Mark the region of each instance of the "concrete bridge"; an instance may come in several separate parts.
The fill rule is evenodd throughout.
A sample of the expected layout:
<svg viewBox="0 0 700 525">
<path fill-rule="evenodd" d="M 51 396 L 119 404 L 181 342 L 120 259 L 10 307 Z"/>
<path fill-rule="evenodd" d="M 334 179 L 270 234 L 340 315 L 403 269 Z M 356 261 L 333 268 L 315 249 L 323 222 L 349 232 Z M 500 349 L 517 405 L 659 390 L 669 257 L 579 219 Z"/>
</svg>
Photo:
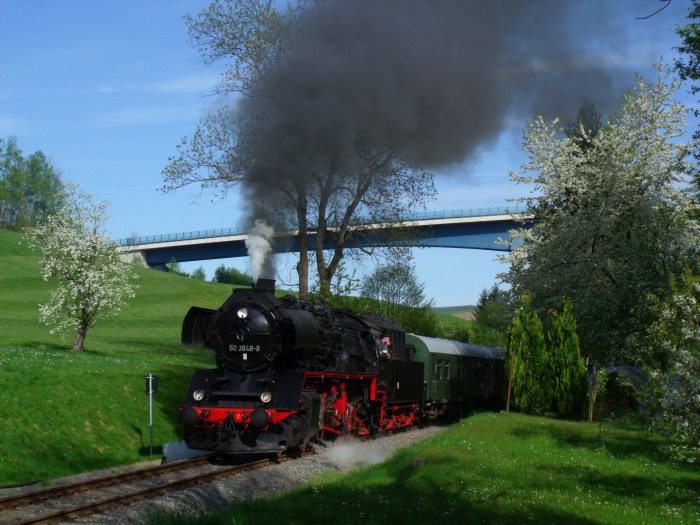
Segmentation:
<svg viewBox="0 0 700 525">
<path fill-rule="evenodd" d="M 506 207 L 452 210 L 417 213 L 405 218 L 401 227 L 411 227 L 411 236 L 398 241 L 401 245 L 419 247 L 442 247 L 500 251 L 509 251 L 513 240 L 509 238 L 509 230 L 522 226 L 515 220 L 527 213 L 526 207 Z M 150 267 L 162 267 L 173 259 L 179 262 L 198 261 L 248 256 L 245 242 L 249 234 L 238 227 L 121 239 L 117 241 L 127 254 L 141 254 Z M 388 243 L 394 226 L 390 224 L 371 224 L 360 219 L 357 224 L 363 226 L 363 238 L 365 242 L 379 245 Z M 274 250 L 279 253 L 300 251 L 295 230 L 275 233 Z M 315 236 L 311 232 L 310 237 L 311 248 L 315 247 Z M 327 244 L 325 248 L 333 248 Z"/>
</svg>

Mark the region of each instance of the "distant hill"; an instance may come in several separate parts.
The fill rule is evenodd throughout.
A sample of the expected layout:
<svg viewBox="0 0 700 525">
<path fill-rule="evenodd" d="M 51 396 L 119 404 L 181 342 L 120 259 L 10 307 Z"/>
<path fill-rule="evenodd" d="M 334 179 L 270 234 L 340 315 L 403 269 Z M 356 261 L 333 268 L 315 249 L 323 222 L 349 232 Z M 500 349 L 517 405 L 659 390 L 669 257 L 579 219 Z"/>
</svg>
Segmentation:
<svg viewBox="0 0 700 525">
<path fill-rule="evenodd" d="M 457 306 L 435 307 L 433 309 L 434 311 L 444 313 L 470 312 L 475 311 L 475 305 L 463 305 L 461 306 Z"/>
<path fill-rule="evenodd" d="M 449 315 L 461 319 L 470 320 L 474 320 L 475 316 L 474 315 L 475 305 L 464 305 L 462 306 L 436 307 L 432 308 L 435 311 L 442 314 Z"/>
</svg>

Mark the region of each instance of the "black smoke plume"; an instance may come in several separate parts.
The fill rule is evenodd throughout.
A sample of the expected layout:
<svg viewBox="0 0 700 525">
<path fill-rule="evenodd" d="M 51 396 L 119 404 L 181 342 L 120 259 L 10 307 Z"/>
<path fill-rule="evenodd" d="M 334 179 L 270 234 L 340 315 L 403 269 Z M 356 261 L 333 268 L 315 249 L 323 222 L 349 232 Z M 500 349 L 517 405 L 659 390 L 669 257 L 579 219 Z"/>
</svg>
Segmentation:
<svg viewBox="0 0 700 525">
<path fill-rule="evenodd" d="M 438 0 L 341 0 L 313 2 L 298 26 L 305 28 L 282 62 L 257 85 L 263 96 L 243 100 L 237 110 L 243 119 L 255 123 L 256 132 L 248 135 L 257 155 L 249 174 L 251 195 L 259 202 L 273 202 L 275 191 L 302 186 L 316 164 L 345 167 L 351 162 L 357 143 L 368 136 L 379 137 L 387 147 L 427 170 L 468 161 L 494 141 L 506 126 L 523 125 L 537 111 L 572 121 L 585 98 L 591 99 L 603 115 L 613 110 L 622 92 L 633 84 L 635 68 L 659 59 L 650 55 L 647 61 L 631 55 L 624 25 L 640 23 L 634 19 L 644 2 L 629 0 Z"/>
</svg>

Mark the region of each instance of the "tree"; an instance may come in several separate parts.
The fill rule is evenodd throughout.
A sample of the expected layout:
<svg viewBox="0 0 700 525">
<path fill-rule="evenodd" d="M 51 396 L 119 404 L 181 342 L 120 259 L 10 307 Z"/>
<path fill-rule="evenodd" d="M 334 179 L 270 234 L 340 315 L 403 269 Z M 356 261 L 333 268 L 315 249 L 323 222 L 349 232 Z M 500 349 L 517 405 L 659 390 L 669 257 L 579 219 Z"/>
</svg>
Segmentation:
<svg viewBox="0 0 700 525">
<path fill-rule="evenodd" d="M 206 271 L 204 267 L 202 266 L 198 266 L 192 273 L 190 277 L 193 279 L 198 280 L 205 281 L 206 279 Z"/>
<path fill-rule="evenodd" d="M 494 337 L 489 338 L 487 334 L 483 334 L 478 329 L 473 331 L 467 321 L 460 323 L 439 323 L 435 335 L 442 338 L 466 343 L 481 344 L 487 346 L 504 346 L 502 339 L 497 341 Z"/>
<path fill-rule="evenodd" d="M 700 91 L 700 87 L 697 83 L 700 78 L 700 21 L 700 1 L 693 0 L 687 17 L 691 22 L 683 26 L 677 26 L 677 33 L 682 39 L 682 45 L 677 48 L 679 52 L 685 55 L 685 59 L 680 58 L 675 61 L 675 68 L 682 80 L 690 80 L 695 84 L 691 86 L 691 93 L 696 94 Z M 694 214 L 696 220 L 700 214 L 700 172 L 695 168 L 694 173 L 693 185 L 694 183 L 693 199 L 696 206 Z M 694 136 L 696 147 L 694 153 L 695 159 L 700 160 L 700 131 L 696 129 Z M 696 117 L 700 114 L 699 110 L 695 109 Z"/>
<path fill-rule="evenodd" d="M 531 292 L 532 304 L 538 311 L 560 310 L 564 296 L 570 297 L 576 307 L 581 351 L 602 363 L 639 364 L 641 358 L 630 337 L 641 332 L 655 319 L 645 299 L 651 293 L 663 296 L 668 293 L 669 276 L 677 275 L 686 264 L 697 264 L 697 240 L 688 219 L 690 204 L 681 187 L 686 180 L 688 145 L 682 142 L 687 110 L 674 99 L 677 84 L 661 66 L 658 79 L 651 84 L 638 77 L 635 89 L 624 95 L 618 113 L 609 119 L 586 146 L 574 136 L 566 136 L 557 120 L 548 122 L 540 115 L 525 129 L 525 150 L 530 158 L 519 174 L 511 173 L 511 178 L 518 183 L 532 185 L 533 196 L 524 198 L 532 213 L 531 228 L 523 228 L 511 233 L 524 241 L 504 258 L 512 265 L 503 277 L 515 293 Z"/>
<path fill-rule="evenodd" d="M 665 370 L 652 369 L 649 394 L 647 401 L 654 413 L 654 429 L 675 439 L 676 443 L 670 447 L 670 452 L 676 457 L 690 461 L 697 461 L 700 457 L 700 282 L 687 271 L 678 280 L 673 279 L 672 286 L 673 293 L 664 299 L 651 297 L 653 307 L 658 313 L 658 318 L 649 328 L 646 334 L 647 351 L 651 362 L 659 361 L 652 354 L 662 353 L 667 363 Z"/>
<path fill-rule="evenodd" d="M 17 144 L 17 138 L 13 136 L 6 140 L 0 139 L 0 228 L 19 230 L 25 227 L 31 226 L 43 221 L 63 204 L 57 199 L 63 186 L 58 173 L 40 150 L 26 157 L 22 153 Z"/>
<path fill-rule="evenodd" d="M 494 284 L 490 289 L 483 289 L 480 294 L 474 311 L 475 315 L 475 322 L 483 328 L 494 330 L 505 334 L 514 316 L 514 309 L 512 297 L 509 291 L 500 289 L 498 284 Z"/>
<path fill-rule="evenodd" d="M 592 140 L 601 130 L 603 126 L 602 121 L 602 117 L 591 100 L 585 99 L 581 106 L 576 120 L 568 123 L 565 132 L 566 136 L 572 138 L 577 141 L 584 149 L 592 146 Z"/>
<path fill-rule="evenodd" d="M 309 96 L 308 90 L 290 78 L 298 75 L 300 57 L 309 39 L 319 35 L 314 17 L 330 9 L 333 5 L 302 2 L 292 5 L 284 15 L 276 10 L 272 2 L 260 0 L 233 0 L 229 2 L 216 2 L 196 18 L 188 17 L 190 36 L 208 63 L 223 60 L 229 64 L 216 90 L 220 95 L 243 94 L 235 106 L 223 107 L 203 121 L 190 140 L 184 139 L 178 147 L 178 153 L 164 170 L 164 192 L 195 184 L 203 190 L 213 188 L 222 198 L 232 187 L 243 186 L 251 212 L 251 221 L 261 219 L 276 229 L 297 229 L 300 254 L 298 268 L 300 297 L 307 298 L 309 289 L 309 254 L 313 254 L 322 300 L 328 300 L 332 280 L 348 247 L 368 246 L 369 253 L 394 241 L 388 231 L 368 230 L 367 224 L 358 224 L 357 216 L 363 216 L 373 222 L 388 222 L 398 227 L 407 213 L 421 206 L 435 194 L 432 175 L 424 171 L 387 137 L 375 119 L 376 109 L 362 114 L 347 104 L 347 96 L 327 91 L 321 96 Z M 363 105 L 370 109 L 373 105 L 363 98 Z"/>
<path fill-rule="evenodd" d="M 494 284 L 490 289 L 483 289 L 480 293 L 474 312 L 475 316 L 470 332 L 470 343 L 501 347 L 506 346 L 507 333 L 515 313 L 515 307 L 513 298 L 510 292 L 499 288 L 498 284 Z"/>
<path fill-rule="evenodd" d="M 41 265 L 45 281 L 55 278 L 58 282 L 49 302 L 40 306 L 40 319 L 51 328 L 51 333 L 76 330 L 72 351 L 83 352 L 87 332 L 100 318 L 104 319 L 118 315 L 127 303 L 127 299 L 134 297 L 136 285 L 131 282 L 136 276 L 132 268 L 127 264 L 120 261 L 120 251 L 105 232 L 107 202 L 94 203 L 89 195 L 71 182 L 64 191 L 61 199 L 65 204 L 44 222 L 28 229 L 31 247 L 42 250 Z"/>
<path fill-rule="evenodd" d="M 549 317 L 549 325 L 546 331 L 537 313 L 532 307 L 529 294 L 525 293 L 508 332 L 508 359 L 513 359 L 512 401 L 515 406 L 524 412 L 540 414 L 550 412 L 566 416 L 580 414 L 587 400 L 587 370 L 579 348 L 576 321 L 573 314 L 573 306 L 570 300 L 564 300 L 564 312 L 551 311 Z"/>
<path fill-rule="evenodd" d="M 540 318 L 531 306 L 529 294 L 522 295 L 521 303 L 517 310 L 508 333 L 508 353 L 506 357 L 508 363 L 513 358 L 512 392 L 511 397 L 514 406 L 526 413 L 541 414 L 548 410 L 551 405 L 550 389 L 551 383 L 551 373 L 548 366 L 549 362 L 547 354 L 544 331 Z"/>
<path fill-rule="evenodd" d="M 383 303 L 385 309 L 380 313 L 395 320 L 397 311 L 403 306 L 417 306 L 425 302 L 424 287 L 417 281 L 413 266 L 408 263 L 395 263 L 388 265 L 378 266 L 373 273 L 364 279 L 361 292 L 363 296 L 368 297 Z"/>
<path fill-rule="evenodd" d="M 232 267 L 226 267 L 223 263 L 215 269 L 213 281 L 220 283 L 235 284 L 249 286 L 252 282 L 252 277 L 247 273 Z"/>
<path fill-rule="evenodd" d="M 700 79 L 700 24 L 696 21 L 700 19 L 700 2 L 697 0 L 692 0 L 690 9 L 688 13 L 687 17 L 691 22 L 683 26 L 677 26 L 677 33 L 682 39 L 682 45 L 676 48 L 680 53 L 684 54 L 686 58 L 678 58 L 675 63 L 675 68 L 683 80 L 690 80 L 696 82 Z M 700 86 L 691 86 L 691 92 L 696 93 L 700 91 Z"/>
<path fill-rule="evenodd" d="M 549 359 L 549 366 L 553 380 L 552 403 L 552 410 L 561 415 L 569 416 L 581 413 L 586 401 L 588 375 L 585 362 L 580 352 L 576 321 L 573 314 L 573 305 L 570 299 L 565 299 L 562 313 L 554 311 L 550 312 L 550 321 L 547 333 L 547 343 Z"/>
<path fill-rule="evenodd" d="M 183 271 L 179 262 L 173 257 L 171 257 L 170 261 L 165 265 L 168 272 L 183 276 L 188 276 L 186 272 Z"/>
<path fill-rule="evenodd" d="M 376 311 L 386 317 L 410 331 L 429 336 L 435 335 L 437 327 L 437 316 L 432 310 L 432 301 L 426 300 L 424 293 L 424 286 L 417 281 L 414 268 L 412 264 L 405 262 L 379 266 L 372 273 L 364 279 L 361 290 L 361 295 L 372 300 Z"/>
<path fill-rule="evenodd" d="M 196 18 L 190 15 L 185 16 L 191 41 L 199 50 L 206 64 L 210 64 L 219 61 L 232 61 L 224 72 L 215 90 L 216 95 L 227 95 L 239 93 L 248 96 L 261 96 L 261 79 L 268 75 L 283 58 L 287 52 L 295 30 L 294 21 L 306 7 L 289 2 L 286 15 L 278 11 L 271 0 L 250 0 L 224 1 L 216 0 Z"/>
</svg>

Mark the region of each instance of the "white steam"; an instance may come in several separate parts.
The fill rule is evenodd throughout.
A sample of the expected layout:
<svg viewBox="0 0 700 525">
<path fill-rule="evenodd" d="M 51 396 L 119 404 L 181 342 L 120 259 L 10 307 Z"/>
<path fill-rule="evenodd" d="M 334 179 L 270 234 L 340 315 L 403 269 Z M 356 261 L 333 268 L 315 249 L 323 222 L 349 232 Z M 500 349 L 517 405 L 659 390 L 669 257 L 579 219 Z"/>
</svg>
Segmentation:
<svg viewBox="0 0 700 525">
<path fill-rule="evenodd" d="M 163 463 L 168 463 L 207 455 L 211 452 L 193 449 L 188 448 L 184 441 L 178 442 L 168 442 L 163 445 Z"/>
<path fill-rule="evenodd" d="M 270 256 L 272 251 L 272 241 L 274 233 L 274 229 L 266 224 L 263 220 L 257 219 L 251 232 L 245 242 L 248 252 L 250 263 L 253 282 L 256 283 L 260 277 L 274 277 L 274 269 L 273 258 Z"/>
<path fill-rule="evenodd" d="M 380 463 L 384 461 L 391 455 L 392 451 L 380 448 L 378 444 L 365 442 L 352 441 L 346 442 L 324 442 L 325 448 L 319 447 L 316 450 L 321 457 L 338 468 L 342 470 L 361 465 L 371 465 Z"/>
</svg>

